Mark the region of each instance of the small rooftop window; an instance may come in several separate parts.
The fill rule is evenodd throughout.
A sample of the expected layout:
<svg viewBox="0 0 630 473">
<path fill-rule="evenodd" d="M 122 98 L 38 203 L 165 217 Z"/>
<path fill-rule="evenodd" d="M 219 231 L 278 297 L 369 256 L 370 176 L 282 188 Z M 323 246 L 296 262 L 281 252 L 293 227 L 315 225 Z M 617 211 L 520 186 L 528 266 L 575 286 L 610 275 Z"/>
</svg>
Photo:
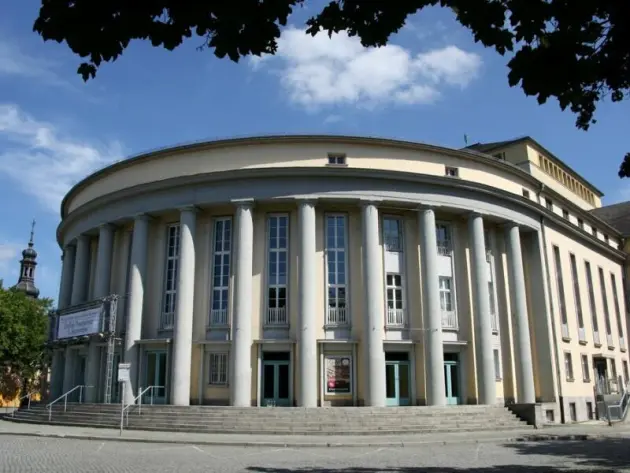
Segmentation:
<svg viewBox="0 0 630 473">
<path fill-rule="evenodd" d="M 344 154 L 335 154 L 329 153 L 328 156 L 328 164 L 331 165 L 346 165 L 346 155 Z"/>
</svg>

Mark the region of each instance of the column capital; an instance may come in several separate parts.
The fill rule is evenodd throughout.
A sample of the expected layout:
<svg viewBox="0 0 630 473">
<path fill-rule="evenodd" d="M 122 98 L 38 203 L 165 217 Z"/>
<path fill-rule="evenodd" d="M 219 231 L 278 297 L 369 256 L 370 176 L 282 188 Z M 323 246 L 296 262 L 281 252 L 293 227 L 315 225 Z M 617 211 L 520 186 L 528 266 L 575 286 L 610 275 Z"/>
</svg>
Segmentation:
<svg viewBox="0 0 630 473">
<path fill-rule="evenodd" d="M 375 198 L 360 198 L 359 201 L 359 205 L 360 207 L 373 206 L 378 207 L 383 201 L 383 199 Z"/>
<path fill-rule="evenodd" d="M 99 232 L 102 230 L 109 230 L 113 231 L 116 229 L 116 225 L 113 224 L 109 222 L 98 224 Z"/>
<path fill-rule="evenodd" d="M 294 199 L 297 204 L 298 205 L 305 204 L 309 204 L 313 206 L 317 205 L 319 199 L 315 197 L 297 197 Z"/>
<path fill-rule="evenodd" d="M 467 214 L 467 218 L 470 219 L 474 218 L 479 217 L 483 219 L 485 216 L 485 215 L 478 211 L 471 211 Z"/>
<path fill-rule="evenodd" d="M 75 244 L 77 244 L 81 241 L 85 241 L 89 242 L 91 238 L 91 236 L 87 234 L 83 233 L 84 234 L 77 235 L 77 237 L 75 239 Z"/>
<path fill-rule="evenodd" d="M 136 221 L 144 221 L 148 222 L 153 220 L 154 219 L 151 215 L 144 213 L 138 213 L 133 216 L 133 220 Z"/>
<path fill-rule="evenodd" d="M 428 210 L 435 212 L 438 208 L 438 206 L 436 205 L 426 204 L 422 204 L 418 206 L 414 209 L 419 213 L 421 213 L 425 211 L 430 211 Z"/>
<path fill-rule="evenodd" d="M 186 212 L 190 212 L 195 213 L 200 210 L 199 209 L 197 206 L 193 205 L 186 205 L 181 207 L 180 208 L 179 206 L 177 210 L 181 213 Z"/>
<path fill-rule="evenodd" d="M 520 225 L 517 223 L 512 221 L 508 221 L 503 223 L 499 226 L 504 229 L 509 230 L 515 227 L 520 230 Z"/>
<path fill-rule="evenodd" d="M 238 208 L 246 208 L 251 209 L 255 206 L 255 202 L 254 199 L 232 199 L 230 202 L 235 206 Z"/>
</svg>

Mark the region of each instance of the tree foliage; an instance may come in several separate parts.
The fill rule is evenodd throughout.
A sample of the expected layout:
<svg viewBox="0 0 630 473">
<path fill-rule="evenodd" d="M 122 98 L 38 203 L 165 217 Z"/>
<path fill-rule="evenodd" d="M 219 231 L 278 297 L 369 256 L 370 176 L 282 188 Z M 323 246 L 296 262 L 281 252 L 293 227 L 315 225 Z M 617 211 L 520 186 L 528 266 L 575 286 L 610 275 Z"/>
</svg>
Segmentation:
<svg viewBox="0 0 630 473">
<path fill-rule="evenodd" d="M 46 344 L 48 333 L 48 313 L 52 304 L 51 299 L 34 299 L 29 297 L 24 293 L 15 289 L 0 289 L 0 382 L 3 393 L 5 394 L 6 385 L 15 386 L 18 390 L 23 380 L 30 381 L 46 363 Z"/>
<path fill-rule="evenodd" d="M 576 127 L 586 131 L 593 122 L 597 104 L 605 98 L 616 102 L 624 99 L 630 90 L 630 1 L 624 0 L 332 0 L 307 21 L 307 33 L 314 35 L 323 31 L 329 34 L 343 30 L 359 38 L 364 46 L 383 46 L 405 23 L 408 17 L 428 6 L 439 5 L 453 10 L 459 22 L 471 31 L 475 40 L 503 55 L 510 53 L 508 79 L 510 86 L 520 86 L 526 95 L 535 96 L 540 104 L 555 97 L 562 110 L 569 109 L 577 115 Z M 46 40 L 65 41 L 74 53 L 87 60 L 80 65 L 78 71 L 87 80 L 94 77 L 101 63 L 116 60 L 134 39 L 147 40 L 155 46 L 172 50 L 194 35 L 203 37 L 203 47 L 211 48 L 218 58 L 228 57 L 234 61 L 248 55 L 274 54 L 277 50 L 277 40 L 294 9 L 314 2 L 307 0 L 147 0 L 141 2 L 129 2 L 122 0 L 43 0 L 33 29 Z M 630 176 L 630 153 L 618 171 L 621 178 Z"/>
</svg>

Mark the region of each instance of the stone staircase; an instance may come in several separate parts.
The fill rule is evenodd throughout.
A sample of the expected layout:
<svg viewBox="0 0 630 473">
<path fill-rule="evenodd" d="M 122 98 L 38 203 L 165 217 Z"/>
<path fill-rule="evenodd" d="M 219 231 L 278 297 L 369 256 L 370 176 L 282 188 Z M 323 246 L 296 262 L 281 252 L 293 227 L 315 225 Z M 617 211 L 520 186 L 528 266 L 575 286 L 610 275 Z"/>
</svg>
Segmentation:
<svg viewBox="0 0 630 473">
<path fill-rule="evenodd" d="M 531 428 L 504 407 L 486 406 L 408 407 L 374 408 L 370 407 L 296 408 L 245 408 L 202 406 L 179 407 L 142 405 L 141 412 L 137 406 L 130 408 L 125 420 L 125 428 L 134 430 L 209 433 L 325 435 L 381 435 L 462 432 L 521 430 Z M 15 412 L 13 416 L 6 416 L 7 420 L 18 422 L 86 427 L 120 428 L 120 405 L 92 404 L 68 404 L 67 412 L 63 412 L 63 405 L 53 407 L 51 421 L 48 420 L 48 411 L 44 405 L 34 405 L 29 409 L 23 408 Z"/>
</svg>

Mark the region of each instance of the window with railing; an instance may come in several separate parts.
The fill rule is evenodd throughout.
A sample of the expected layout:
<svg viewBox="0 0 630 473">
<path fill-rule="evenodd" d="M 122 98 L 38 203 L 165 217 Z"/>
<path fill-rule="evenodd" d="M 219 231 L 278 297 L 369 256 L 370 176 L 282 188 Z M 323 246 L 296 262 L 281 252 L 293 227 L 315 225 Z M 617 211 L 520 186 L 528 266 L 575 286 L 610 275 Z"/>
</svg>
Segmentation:
<svg viewBox="0 0 630 473">
<path fill-rule="evenodd" d="M 620 307 L 617 288 L 616 279 L 615 275 L 611 272 L 611 281 L 613 296 L 613 301 L 615 309 L 616 316 L 616 320 L 618 331 L 620 346 L 621 349 L 625 349 L 625 338 L 623 330 L 623 324 Z"/>
<path fill-rule="evenodd" d="M 440 304 L 442 316 L 442 327 L 446 329 L 457 329 L 458 325 L 457 314 L 456 314 L 453 290 L 453 281 L 452 277 L 444 276 L 440 276 L 439 279 Z"/>
<path fill-rule="evenodd" d="M 593 284 L 591 267 L 589 262 L 585 260 L 585 269 L 587 284 L 588 292 L 589 306 L 591 313 L 592 326 L 593 330 L 593 335 L 594 345 L 599 346 L 601 345 L 599 334 L 597 313 L 595 301 L 594 288 Z"/>
<path fill-rule="evenodd" d="M 347 285 L 348 281 L 347 268 L 347 256 L 346 252 L 347 238 L 347 219 L 346 215 L 340 214 L 330 214 L 326 216 L 325 230 L 326 232 L 326 237 L 327 297 L 327 304 L 326 325 L 345 325 L 349 323 L 349 313 L 347 297 Z"/>
<path fill-rule="evenodd" d="M 573 287 L 574 301 L 576 312 L 578 327 L 578 338 L 580 342 L 586 342 L 584 323 L 579 282 L 579 278 L 578 274 L 576 258 L 574 254 L 570 254 L 571 271 Z"/>
<path fill-rule="evenodd" d="M 288 325 L 288 319 L 287 309 L 288 277 L 289 216 L 285 214 L 280 215 L 270 215 L 268 218 L 268 272 L 267 285 L 268 289 L 267 312 L 265 322 L 266 325 Z"/>
<path fill-rule="evenodd" d="M 230 276 L 231 254 L 232 222 L 231 217 L 225 217 L 214 220 L 213 245 L 212 273 L 211 306 L 209 324 L 211 326 L 225 326 L 229 324 L 229 282 Z"/>
<path fill-rule="evenodd" d="M 228 382 L 228 353 L 210 353 L 210 361 L 209 365 L 210 369 L 209 378 L 209 384 L 214 385 L 226 385 Z"/>
<path fill-rule="evenodd" d="M 438 254 L 445 256 L 450 256 L 452 253 L 452 234 L 450 226 L 445 224 L 437 224 L 436 227 L 436 235 L 438 251 Z"/>
<path fill-rule="evenodd" d="M 403 284 L 403 277 L 399 274 L 386 274 L 386 293 L 387 303 L 386 324 L 389 326 L 401 326 L 405 325 L 405 310 Z"/>
<path fill-rule="evenodd" d="M 173 329 L 174 322 L 177 292 L 178 264 L 180 241 L 180 225 L 178 224 L 172 224 L 167 227 L 166 257 L 165 268 L 165 277 L 163 301 L 161 321 L 160 328 L 166 330 Z"/>
<path fill-rule="evenodd" d="M 559 247 L 553 246 L 557 290 L 559 311 L 561 320 L 562 338 L 566 340 L 570 338 L 568 327 L 565 294 L 564 289 L 560 252 Z"/>
<path fill-rule="evenodd" d="M 385 250 L 391 252 L 403 252 L 403 241 L 402 220 L 398 218 L 386 217 L 383 220 L 383 242 Z"/>
<path fill-rule="evenodd" d="M 607 340 L 607 344 L 609 347 L 613 347 L 612 330 L 611 326 L 609 310 L 608 301 L 606 290 L 605 280 L 603 268 L 599 267 L 598 269 L 600 288 L 602 303 L 604 314 L 606 332 Z"/>
</svg>

